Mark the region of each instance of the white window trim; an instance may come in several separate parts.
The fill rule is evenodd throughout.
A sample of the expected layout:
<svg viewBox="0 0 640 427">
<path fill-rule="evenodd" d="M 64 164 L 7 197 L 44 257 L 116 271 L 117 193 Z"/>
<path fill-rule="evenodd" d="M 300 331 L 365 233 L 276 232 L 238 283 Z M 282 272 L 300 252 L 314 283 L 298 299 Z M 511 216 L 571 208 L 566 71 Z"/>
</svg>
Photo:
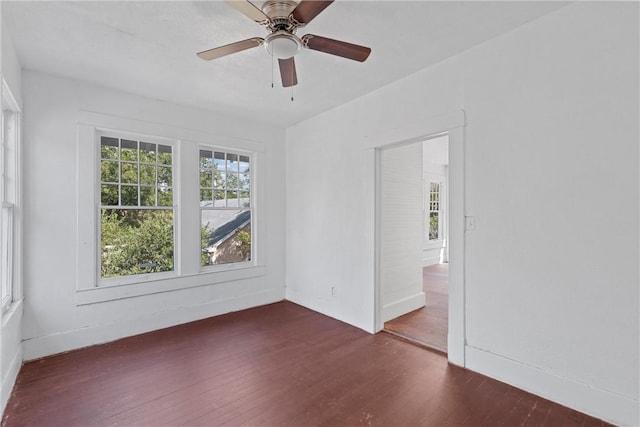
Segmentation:
<svg viewBox="0 0 640 427">
<path fill-rule="evenodd" d="M 198 148 L 198 154 L 200 150 L 206 150 L 222 152 L 247 156 L 250 158 L 250 187 L 249 191 L 250 195 L 251 227 L 251 255 L 249 261 L 221 264 L 205 266 L 200 267 L 200 272 L 208 272 L 227 271 L 237 269 L 241 269 L 256 266 L 256 260 L 257 254 L 255 238 L 258 235 L 256 227 L 256 221 L 254 213 L 256 210 L 256 198 L 254 195 L 255 172 L 254 171 L 255 160 L 257 156 L 255 152 L 244 150 L 232 149 L 220 147 L 215 145 L 201 144 Z M 199 204 L 201 198 L 198 198 L 198 205 L 200 213 L 202 209 Z M 198 196 L 200 191 L 199 179 L 198 181 Z M 230 209 L 234 210 L 237 208 L 216 208 L 219 209 Z M 198 224 L 201 226 L 201 220 Z"/>
<path fill-rule="evenodd" d="M 4 122 L 4 111 L 9 109 L 13 114 L 13 131 L 10 143 L 15 155 L 11 157 L 13 176 L 12 201 L 6 201 L 5 187 L 3 188 L 1 197 L 3 216 L 9 211 L 11 217 L 10 224 L 11 232 L 8 237 L 10 249 L 8 256 L 7 263 L 2 270 L 3 280 L 10 280 L 10 293 L 0 306 L 3 312 L 8 310 L 22 300 L 22 225 L 21 202 L 21 152 L 22 148 L 21 137 L 21 118 L 22 111 L 6 80 L 2 76 L 1 83 L 1 94 L 2 118 Z M 5 168 L 5 144 L 2 144 L 2 152 L 0 160 Z M 3 133 L 2 138 L 4 143 L 5 136 Z M 4 123 L 2 129 L 4 133 Z"/>
<path fill-rule="evenodd" d="M 210 285 L 262 276 L 266 274 L 258 244 L 261 240 L 258 229 L 261 233 L 258 217 L 265 216 L 254 201 L 259 199 L 258 189 L 260 176 L 258 167 L 259 158 L 265 147 L 260 142 L 221 135 L 216 135 L 196 130 L 87 111 L 78 111 L 77 151 L 77 191 L 76 300 L 77 306 Z M 174 156 L 174 175 L 175 231 L 180 237 L 176 242 L 174 271 L 131 276 L 109 283 L 98 283 L 98 228 L 96 211 L 99 207 L 96 181 L 98 177 L 97 133 L 103 131 L 133 136 L 151 141 L 174 141 L 176 145 Z M 198 161 L 198 146 L 211 146 L 211 141 L 221 141 L 216 147 L 223 151 L 252 153 L 252 219 L 256 232 L 252 232 L 252 250 L 256 250 L 250 265 L 243 263 L 224 264 L 212 269 L 201 270 L 199 250 L 200 231 L 192 226 L 196 216 L 200 216 L 199 201 L 199 191 L 185 191 L 184 188 L 198 187 L 198 168 L 183 167 L 184 161 Z"/>
</svg>

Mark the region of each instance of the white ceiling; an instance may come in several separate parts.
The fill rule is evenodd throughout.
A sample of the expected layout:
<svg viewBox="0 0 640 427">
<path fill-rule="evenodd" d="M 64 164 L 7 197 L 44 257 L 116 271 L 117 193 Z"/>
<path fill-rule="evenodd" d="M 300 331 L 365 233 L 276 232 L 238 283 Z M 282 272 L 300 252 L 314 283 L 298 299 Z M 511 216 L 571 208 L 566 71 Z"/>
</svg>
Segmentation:
<svg viewBox="0 0 640 427">
<path fill-rule="evenodd" d="M 291 90 L 280 87 L 277 63 L 275 70 L 276 87 L 271 89 L 272 69 L 270 56 L 260 47 L 208 62 L 195 57 L 196 52 L 256 36 L 264 37 L 267 31 L 222 1 L 184 1 L 26 2 L 1 0 L 2 20 L 8 27 L 23 67 L 91 82 L 145 96 L 281 126 L 288 126 L 349 101 L 566 5 L 561 2 L 408 1 L 336 1 L 307 26 L 299 31 L 298 35 L 311 33 L 371 47 L 373 52 L 365 64 L 306 49 L 295 57 L 299 83 L 293 90 L 295 101 L 290 102 Z"/>
</svg>

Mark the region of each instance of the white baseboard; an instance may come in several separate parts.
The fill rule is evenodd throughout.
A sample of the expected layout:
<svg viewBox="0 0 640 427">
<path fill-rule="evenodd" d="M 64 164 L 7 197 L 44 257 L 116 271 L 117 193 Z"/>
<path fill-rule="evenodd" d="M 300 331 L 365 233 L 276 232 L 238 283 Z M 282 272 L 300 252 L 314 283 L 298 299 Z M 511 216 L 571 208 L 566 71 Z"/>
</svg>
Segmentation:
<svg viewBox="0 0 640 427">
<path fill-rule="evenodd" d="M 2 417 L 16 380 L 22 364 L 23 357 L 22 346 L 19 346 L 10 364 L 6 377 L 2 379 L 1 390 L 0 417 Z"/>
<path fill-rule="evenodd" d="M 286 293 L 286 300 L 321 314 L 332 318 L 360 329 L 372 334 L 377 332 L 373 323 L 365 323 L 354 317 L 349 317 L 345 316 L 345 310 L 339 310 L 339 300 L 329 300 L 316 297 L 304 292 L 300 292 L 293 288 L 287 286 Z M 352 314 L 352 312 L 347 312 L 347 314 Z"/>
<path fill-rule="evenodd" d="M 624 426 L 636 426 L 640 425 L 638 401 L 581 383 L 546 372 L 539 369 L 474 347 L 466 346 L 465 350 L 466 364 L 467 368 L 512 385 L 529 392 L 613 424 Z"/>
<path fill-rule="evenodd" d="M 385 322 L 425 306 L 425 296 L 424 292 L 420 292 L 417 294 L 383 306 L 382 313 L 382 321 Z"/>
<path fill-rule="evenodd" d="M 238 297 L 214 301 L 203 304 L 154 313 L 148 316 L 124 322 L 113 323 L 80 329 L 58 334 L 27 339 L 23 341 L 24 360 L 29 360 L 84 347 L 108 342 L 123 338 L 227 313 L 246 309 L 280 301 L 284 299 L 283 289 L 272 289 Z"/>
</svg>

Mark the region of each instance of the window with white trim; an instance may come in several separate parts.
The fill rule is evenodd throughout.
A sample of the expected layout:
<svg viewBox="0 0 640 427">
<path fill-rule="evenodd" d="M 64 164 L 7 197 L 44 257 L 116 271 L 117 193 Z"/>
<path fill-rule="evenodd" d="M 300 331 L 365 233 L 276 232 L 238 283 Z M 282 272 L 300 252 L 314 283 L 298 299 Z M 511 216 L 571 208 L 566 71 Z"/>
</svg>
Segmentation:
<svg viewBox="0 0 640 427">
<path fill-rule="evenodd" d="M 427 232 L 427 238 L 429 241 L 440 240 L 442 237 L 441 198 L 442 182 L 432 181 L 431 180 L 429 189 L 428 208 L 428 212 L 426 228 Z"/>
<path fill-rule="evenodd" d="M 1 305 L 3 310 L 7 309 L 15 299 L 19 297 L 17 290 L 17 268 L 20 260 L 16 257 L 17 247 L 18 222 L 16 216 L 16 207 L 19 195 L 19 142 L 20 134 L 19 130 L 20 114 L 17 104 L 9 92 L 5 82 L 2 81 L 2 102 L 0 154 L 0 201 L 1 205 L 0 216 L 0 273 Z"/>
<path fill-rule="evenodd" d="M 175 222 L 173 181 L 173 145 L 146 141 L 142 139 L 128 137 L 124 138 L 114 134 L 105 134 L 99 136 L 100 174 L 99 186 L 100 202 L 99 217 L 100 253 L 99 278 L 105 279 L 142 274 L 174 271 L 175 253 L 174 222 Z"/>
<path fill-rule="evenodd" d="M 201 226 L 201 266 L 247 262 L 252 260 L 252 246 L 251 242 L 252 230 L 251 173 L 251 155 L 206 147 L 201 147 L 199 154 L 199 178 Z"/>
</svg>

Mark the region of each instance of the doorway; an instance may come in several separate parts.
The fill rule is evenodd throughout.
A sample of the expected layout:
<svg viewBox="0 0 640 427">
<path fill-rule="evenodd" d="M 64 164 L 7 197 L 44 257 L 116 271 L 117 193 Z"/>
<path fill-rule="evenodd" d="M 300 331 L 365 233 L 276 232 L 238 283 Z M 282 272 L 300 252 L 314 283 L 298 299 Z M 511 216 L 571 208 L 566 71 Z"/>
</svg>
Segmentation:
<svg viewBox="0 0 640 427">
<path fill-rule="evenodd" d="M 391 181 L 397 181 L 398 168 L 402 161 L 402 156 L 410 153 L 414 156 L 421 154 L 421 172 L 405 172 L 402 178 L 403 186 L 417 186 L 417 179 L 421 180 L 420 214 L 421 218 L 419 255 L 421 263 L 420 288 L 413 291 L 417 295 L 405 294 L 404 297 L 420 298 L 422 306 L 414 310 L 385 321 L 384 331 L 420 346 L 447 353 L 448 309 L 448 194 L 449 134 L 444 134 L 418 142 L 382 152 L 381 173 L 382 185 L 387 191 L 382 195 L 390 200 L 381 200 L 381 215 L 386 224 L 383 228 L 383 240 L 387 246 L 397 246 L 399 231 L 394 229 L 393 235 L 387 231 L 394 226 L 388 222 L 401 221 L 407 228 L 406 233 L 417 232 L 413 216 L 419 212 L 392 212 L 397 209 L 416 209 L 418 203 L 405 201 L 400 204 L 393 198 L 409 196 L 409 192 L 396 188 Z M 396 277 L 393 284 L 387 285 L 396 288 L 410 284 L 407 278 L 416 276 L 405 271 L 402 277 Z M 415 247 L 414 241 L 405 237 L 402 243 L 408 246 Z M 405 252 L 404 257 L 414 259 Z M 412 263 L 409 268 L 415 268 L 416 263 Z M 400 284 L 398 280 L 405 280 L 405 284 Z M 394 298 L 389 296 L 387 301 Z M 403 150 L 397 152 L 391 150 Z"/>
<path fill-rule="evenodd" d="M 464 112 L 460 111 L 441 116 L 437 116 L 377 135 L 370 141 L 376 152 L 375 231 L 376 248 L 375 259 L 375 319 L 376 331 L 382 331 L 386 322 L 410 313 L 427 306 L 427 300 L 435 302 L 435 296 L 428 297 L 423 287 L 423 245 L 424 219 L 422 161 L 421 143 L 444 135 L 448 136 L 448 172 L 444 190 L 448 211 L 442 226 L 446 227 L 447 243 L 442 262 L 438 260 L 439 269 L 447 269 L 446 303 L 440 302 L 440 312 L 446 320 L 446 348 L 440 341 L 441 350 L 445 347 L 449 363 L 465 367 L 465 327 L 464 304 L 465 258 L 464 163 Z M 390 182 L 402 180 L 406 170 L 415 169 L 417 156 L 420 160 L 416 181 L 416 175 L 393 188 Z M 413 196 L 395 198 L 401 203 L 389 206 L 389 195 L 397 191 L 407 194 L 413 190 Z M 400 154 L 404 147 L 407 151 L 401 159 L 395 159 L 395 170 L 384 164 Z M 440 280 L 440 295 L 444 275 L 442 271 L 431 274 L 428 270 L 426 274 Z M 418 236 L 399 245 L 398 236 Z M 393 213 L 413 212 L 409 216 L 393 218 Z M 407 205 L 403 201 L 412 199 L 417 204 Z M 441 331 L 445 329 L 441 323 L 439 327 Z M 388 175 L 393 177 L 390 181 Z"/>
</svg>

